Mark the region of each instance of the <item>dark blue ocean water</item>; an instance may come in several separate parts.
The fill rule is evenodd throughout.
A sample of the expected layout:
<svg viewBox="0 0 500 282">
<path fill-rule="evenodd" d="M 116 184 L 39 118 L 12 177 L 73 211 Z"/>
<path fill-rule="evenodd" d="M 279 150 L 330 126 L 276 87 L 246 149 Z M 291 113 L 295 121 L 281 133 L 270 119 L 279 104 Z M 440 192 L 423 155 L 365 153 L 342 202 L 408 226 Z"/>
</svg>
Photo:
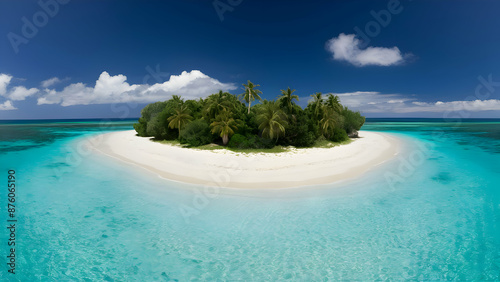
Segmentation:
<svg viewBox="0 0 500 282">
<path fill-rule="evenodd" d="M 500 120 L 467 120 L 449 122 L 423 119 L 369 119 L 362 129 L 393 133 L 404 140 L 406 148 L 397 158 L 352 181 L 294 189 L 257 191 L 235 190 L 206 191 L 201 187 L 160 179 L 155 175 L 91 152 L 85 145 L 85 137 L 105 132 L 132 129 L 132 121 L 44 121 L 0 122 L 0 178 L 4 184 L 0 197 L 0 220 L 7 226 L 7 170 L 16 170 L 16 275 L 8 274 L 6 264 L 8 231 L 4 228 L 0 235 L 0 253 L 3 265 L 0 277 L 1 281 L 63 281 L 74 280 L 103 281 L 276 280 L 314 281 L 330 279 L 366 280 L 383 279 L 442 280 L 447 279 L 470 280 L 500 280 Z"/>
</svg>

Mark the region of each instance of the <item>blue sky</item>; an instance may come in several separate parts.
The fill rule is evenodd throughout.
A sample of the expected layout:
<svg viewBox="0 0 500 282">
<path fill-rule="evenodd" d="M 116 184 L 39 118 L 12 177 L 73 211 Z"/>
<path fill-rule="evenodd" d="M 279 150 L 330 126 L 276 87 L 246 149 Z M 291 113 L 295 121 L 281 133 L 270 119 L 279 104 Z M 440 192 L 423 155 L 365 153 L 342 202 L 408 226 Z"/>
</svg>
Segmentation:
<svg viewBox="0 0 500 282">
<path fill-rule="evenodd" d="M 238 95 L 244 91 L 240 88 L 248 79 L 259 85 L 265 99 L 273 99 L 289 85 L 300 98 L 300 105 L 305 106 L 311 94 L 318 92 L 339 94 L 342 102 L 370 117 L 500 117 L 500 32 L 499 1 L 255 1 L 245 0 L 185 1 L 97 1 L 57 0 L 23 1 L 0 1 L 0 119 L 136 117 L 145 104 L 179 94 L 189 98 L 203 97 L 222 88 Z"/>
</svg>

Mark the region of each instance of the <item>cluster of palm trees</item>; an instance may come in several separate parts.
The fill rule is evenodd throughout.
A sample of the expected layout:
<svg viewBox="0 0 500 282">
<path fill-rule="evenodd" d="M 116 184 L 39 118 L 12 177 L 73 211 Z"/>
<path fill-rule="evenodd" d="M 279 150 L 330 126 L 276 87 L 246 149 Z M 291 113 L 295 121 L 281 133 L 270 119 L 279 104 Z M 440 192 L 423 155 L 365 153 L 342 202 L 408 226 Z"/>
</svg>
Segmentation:
<svg viewBox="0 0 500 282">
<path fill-rule="evenodd" d="M 332 137 L 336 128 L 342 127 L 343 121 L 342 111 L 347 110 L 341 105 L 338 96 L 329 93 L 325 98 L 322 93 L 315 93 L 305 110 L 295 104 L 300 100 L 298 96 L 294 94 L 295 90 L 289 87 L 281 91 L 281 95 L 274 100 L 264 100 L 259 96 L 263 93 L 258 89 L 259 85 L 249 81 L 243 85 L 244 93 L 238 96 L 222 91 L 211 95 L 205 99 L 183 101 L 181 97 L 174 95 L 169 101 L 157 103 L 163 103 L 152 108 L 166 107 L 159 116 L 164 116 L 169 129 L 177 129 L 177 137 L 180 138 L 182 130 L 194 120 L 201 121 L 210 129 L 210 133 L 220 137 L 225 146 L 233 134 L 245 131 L 247 135 L 251 132 L 272 140 L 278 141 L 282 137 L 293 138 L 293 132 L 287 135 L 287 130 L 293 130 L 302 123 L 308 123 L 308 128 L 312 128 L 316 139 L 319 133 L 328 139 Z M 143 113 L 141 132 L 145 135 L 151 134 L 147 132 L 150 127 L 149 122 Z M 147 117 L 156 115 L 148 112 Z"/>
<path fill-rule="evenodd" d="M 294 99 L 298 101 L 298 96 L 293 94 L 294 90 L 289 89 L 285 90 L 281 90 L 282 96 L 276 101 L 272 101 L 264 100 L 260 97 L 261 91 L 256 88 L 260 86 L 249 81 L 244 85 L 244 93 L 241 95 L 244 101 L 248 104 L 247 115 L 251 113 L 251 103 L 257 100 L 263 102 L 256 111 L 256 120 L 258 124 L 258 128 L 262 131 L 262 136 L 271 139 L 277 139 L 285 134 L 287 123 L 287 116 L 284 110 L 291 112 Z M 243 123 L 242 119 L 235 118 L 235 114 L 241 107 L 241 102 L 233 95 L 227 92 L 219 91 L 219 93 L 211 95 L 206 99 L 199 99 L 202 105 L 204 117 L 211 122 L 210 125 L 212 133 L 219 135 L 222 139 L 224 146 L 228 143 L 230 137 Z M 172 99 L 178 102 L 178 106 L 175 110 L 174 114 L 167 118 L 169 128 L 177 129 L 180 137 L 181 130 L 193 119 L 190 111 L 179 96 L 174 95 Z"/>
<path fill-rule="evenodd" d="M 333 130 L 335 126 L 340 125 L 343 121 L 342 112 L 343 108 L 337 95 L 329 94 L 328 93 L 326 101 L 323 97 L 323 93 L 319 92 L 310 96 L 313 98 L 307 107 L 310 107 L 313 114 L 313 119 L 317 121 L 318 124 L 323 135 L 328 139 L 333 134 Z"/>
</svg>

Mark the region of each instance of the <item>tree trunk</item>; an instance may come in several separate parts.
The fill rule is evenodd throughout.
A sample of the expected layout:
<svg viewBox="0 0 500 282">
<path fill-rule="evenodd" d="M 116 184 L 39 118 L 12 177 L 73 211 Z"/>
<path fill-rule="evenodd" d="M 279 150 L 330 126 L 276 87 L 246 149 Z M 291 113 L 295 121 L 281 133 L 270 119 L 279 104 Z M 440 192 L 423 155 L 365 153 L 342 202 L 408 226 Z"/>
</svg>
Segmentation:
<svg viewBox="0 0 500 282">
<path fill-rule="evenodd" d="M 229 135 L 223 135 L 222 140 L 223 138 L 223 145 L 226 145 L 227 144 L 229 139 L 228 136 Z"/>
<path fill-rule="evenodd" d="M 251 100 L 249 97 L 249 103 L 248 110 L 248 114 L 250 114 Z"/>
</svg>

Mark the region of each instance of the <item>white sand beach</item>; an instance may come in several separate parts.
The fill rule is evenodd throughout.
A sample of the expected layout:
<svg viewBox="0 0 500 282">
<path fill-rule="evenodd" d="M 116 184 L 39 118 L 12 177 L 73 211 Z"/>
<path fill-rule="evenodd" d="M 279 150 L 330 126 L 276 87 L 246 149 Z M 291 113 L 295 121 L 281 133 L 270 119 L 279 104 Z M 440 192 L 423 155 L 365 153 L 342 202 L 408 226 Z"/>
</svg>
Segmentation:
<svg viewBox="0 0 500 282">
<path fill-rule="evenodd" d="M 226 149 L 216 150 L 201 150 L 186 148 L 154 142 L 148 138 L 135 136 L 136 132 L 132 130 L 104 134 L 94 137 L 90 142 L 95 150 L 114 158 L 143 168 L 155 173 L 164 178 L 181 182 L 220 187 L 265 189 L 274 188 L 283 188 L 332 183 L 357 177 L 378 165 L 395 157 L 401 149 L 401 141 L 392 135 L 381 133 L 363 131 L 359 132 L 360 137 L 349 144 L 328 148 L 291 149 L 290 151 L 281 153 L 237 153 Z"/>
</svg>

